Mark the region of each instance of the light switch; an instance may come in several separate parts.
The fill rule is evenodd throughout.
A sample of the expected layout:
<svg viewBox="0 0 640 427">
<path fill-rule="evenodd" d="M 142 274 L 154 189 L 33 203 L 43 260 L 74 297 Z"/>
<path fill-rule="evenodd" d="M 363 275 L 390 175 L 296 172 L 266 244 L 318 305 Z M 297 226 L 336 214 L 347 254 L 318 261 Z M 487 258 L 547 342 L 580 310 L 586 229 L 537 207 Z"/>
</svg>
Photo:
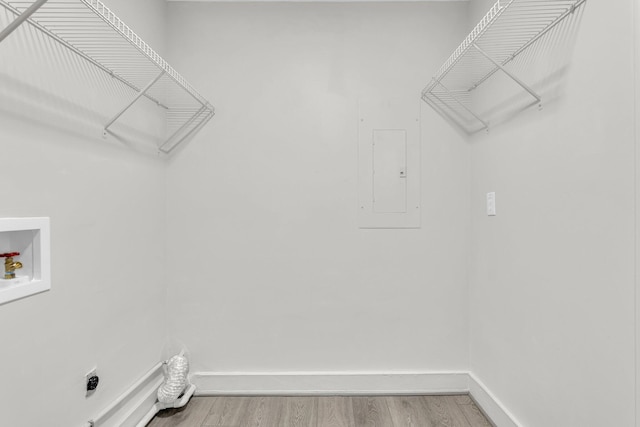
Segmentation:
<svg viewBox="0 0 640 427">
<path fill-rule="evenodd" d="M 496 216 L 496 199 L 495 192 L 488 192 L 486 196 L 486 203 L 487 215 L 490 216 Z"/>
</svg>

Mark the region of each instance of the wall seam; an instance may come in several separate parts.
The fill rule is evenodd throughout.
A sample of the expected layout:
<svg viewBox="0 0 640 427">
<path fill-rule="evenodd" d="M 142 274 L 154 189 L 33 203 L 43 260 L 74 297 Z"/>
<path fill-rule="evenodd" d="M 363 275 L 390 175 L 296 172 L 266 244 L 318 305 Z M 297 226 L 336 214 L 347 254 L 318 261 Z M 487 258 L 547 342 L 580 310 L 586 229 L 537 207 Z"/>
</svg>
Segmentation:
<svg viewBox="0 0 640 427">
<path fill-rule="evenodd" d="M 169 173 L 169 167 L 170 159 L 168 156 L 164 159 L 163 172 L 163 176 L 164 180 L 163 185 L 164 209 L 163 216 L 164 223 L 163 238 L 163 284 L 164 298 L 163 307 L 164 311 L 163 316 L 163 345 L 161 357 L 169 356 L 165 352 L 167 346 L 170 340 L 170 333 L 169 326 L 170 322 L 169 313 L 169 278 L 168 274 L 169 270 L 169 260 L 168 256 L 169 250 L 168 246 L 169 242 L 169 201 L 168 197 Z M 168 31 L 169 25 L 168 5 L 167 1 L 162 1 L 163 18 L 164 31 L 162 32 L 163 42 L 162 50 L 164 56 L 168 55 L 168 39 L 170 35 Z"/>
<path fill-rule="evenodd" d="M 468 151 L 468 185 L 467 190 L 468 210 L 467 223 L 468 231 L 467 235 L 466 268 L 467 294 L 467 328 L 468 332 L 467 341 L 468 369 L 470 373 L 473 371 L 472 366 L 472 301 L 471 297 L 472 285 L 472 263 L 474 243 L 473 200 L 473 185 L 474 181 L 473 177 L 474 173 L 473 141 L 478 139 L 472 135 L 468 134 L 464 136 Z M 470 1 L 467 5 L 467 28 L 473 28 L 476 24 L 474 17 L 474 10 Z"/>
<path fill-rule="evenodd" d="M 639 188 L 638 183 L 638 165 L 640 161 L 638 157 L 638 98 L 640 95 L 638 92 L 639 64 L 640 59 L 638 51 L 639 46 L 638 39 L 638 15 L 639 9 L 635 0 L 632 0 L 633 22 L 633 42 L 632 44 L 634 57 L 633 68 L 633 80 L 632 84 L 634 96 L 633 100 L 634 146 L 634 169 L 633 171 L 634 181 L 634 264 L 633 268 L 634 280 L 634 368 L 635 372 L 634 385 L 635 396 L 634 415 L 636 427 L 640 427 L 640 420 L 638 416 L 639 407 L 639 377 L 640 375 L 638 363 L 639 349 L 638 350 L 640 328 L 638 314 L 638 262 L 638 256 L 639 252 L 638 243 L 638 192 Z"/>
</svg>

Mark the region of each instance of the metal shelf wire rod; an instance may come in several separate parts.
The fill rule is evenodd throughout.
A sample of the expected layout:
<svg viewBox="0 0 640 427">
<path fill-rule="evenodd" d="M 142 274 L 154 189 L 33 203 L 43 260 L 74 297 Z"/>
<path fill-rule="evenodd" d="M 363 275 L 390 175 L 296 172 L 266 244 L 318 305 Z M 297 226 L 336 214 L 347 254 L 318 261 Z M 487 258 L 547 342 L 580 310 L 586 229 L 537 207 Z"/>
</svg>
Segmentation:
<svg viewBox="0 0 640 427">
<path fill-rule="evenodd" d="M 540 95 L 504 67 L 556 27 L 587 1 L 583 0 L 498 0 L 439 69 L 429 84 L 423 89 L 423 99 L 430 99 L 430 106 L 439 105 L 439 113 L 450 111 L 455 112 L 459 110 L 460 105 L 447 105 L 443 109 L 438 103 L 457 104 L 459 96 L 443 97 L 440 88 L 445 86 L 453 93 L 472 92 L 497 72 L 502 71 L 510 78 L 540 102 Z M 467 131 L 471 129 L 463 118 L 449 116 Z M 475 117 L 485 125 L 485 120 Z M 465 108 L 469 107 L 465 101 Z"/>
<path fill-rule="evenodd" d="M 186 138 L 174 134 L 175 129 L 185 126 L 184 131 L 192 135 L 193 126 L 198 128 L 215 114 L 213 106 L 199 93 L 174 69 L 130 28 L 99 0 L 50 0 L 22 1 L 0 0 L 0 5 L 18 17 L 17 22 L 9 24 L 16 27 L 24 21 L 42 34 L 49 37 L 62 46 L 99 70 L 123 85 L 126 89 L 134 92 L 135 100 L 145 97 L 160 107 L 165 121 L 168 137 L 160 147 L 165 147 L 168 142 L 173 150 L 173 146 Z M 103 77 L 95 75 L 96 85 L 104 86 Z M 10 28 L 5 28 L 0 34 L 8 34 Z M 113 123 L 112 119 L 104 128 L 109 128 Z M 152 85 L 147 87 L 150 80 L 154 80 Z M 91 76 L 94 72 L 88 72 L 85 76 Z M 172 113 L 172 109 L 177 109 L 176 114 Z"/>
</svg>

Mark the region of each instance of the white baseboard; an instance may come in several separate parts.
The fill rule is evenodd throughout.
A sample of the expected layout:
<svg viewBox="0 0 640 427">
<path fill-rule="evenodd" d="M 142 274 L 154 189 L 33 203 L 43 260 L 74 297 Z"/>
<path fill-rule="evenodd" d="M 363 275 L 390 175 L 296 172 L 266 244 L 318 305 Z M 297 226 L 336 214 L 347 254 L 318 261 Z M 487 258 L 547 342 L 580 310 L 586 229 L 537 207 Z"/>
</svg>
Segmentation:
<svg viewBox="0 0 640 427">
<path fill-rule="evenodd" d="M 468 393 L 468 374 L 464 372 L 324 372 L 268 372 L 244 373 L 200 372 L 192 375 L 191 380 L 197 387 L 196 395 L 358 395 L 403 394 L 431 394 Z"/>
<path fill-rule="evenodd" d="M 468 373 L 469 383 L 469 393 L 488 418 L 498 427 L 520 427 L 522 426 L 506 408 L 473 373 Z"/>
<path fill-rule="evenodd" d="M 146 417 L 149 412 L 154 406 L 157 400 L 157 391 L 165 379 L 161 377 L 152 382 L 142 393 L 137 395 L 137 400 L 133 403 L 132 407 L 124 417 L 123 421 L 118 424 L 121 427 L 137 427 L 142 419 Z"/>
<path fill-rule="evenodd" d="M 121 395 L 110 405 L 88 422 L 86 426 L 105 427 L 135 427 L 155 405 L 157 390 L 165 379 L 159 363 Z"/>
<path fill-rule="evenodd" d="M 241 372 L 201 372 L 192 374 L 191 382 L 197 386 L 196 395 L 202 396 L 225 395 L 377 395 L 450 394 L 469 393 L 487 416 L 498 427 L 521 427 L 514 417 L 477 377 L 467 372 L 255 372 L 251 373 Z"/>
</svg>

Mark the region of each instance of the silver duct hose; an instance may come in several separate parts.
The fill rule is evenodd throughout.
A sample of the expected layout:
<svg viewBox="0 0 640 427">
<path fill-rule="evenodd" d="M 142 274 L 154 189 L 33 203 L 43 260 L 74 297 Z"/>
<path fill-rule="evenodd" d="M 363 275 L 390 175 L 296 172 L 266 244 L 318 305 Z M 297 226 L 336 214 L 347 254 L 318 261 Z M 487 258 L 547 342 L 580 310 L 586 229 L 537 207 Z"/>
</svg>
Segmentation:
<svg viewBox="0 0 640 427">
<path fill-rule="evenodd" d="M 171 358 L 167 363 L 165 369 L 165 380 L 158 390 L 157 395 L 159 403 L 174 403 L 184 391 L 188 384 L 187 376 L 189 371 L 189 364 L 188 360 L 185 356 L 177 355 Z"/>
</svg>

